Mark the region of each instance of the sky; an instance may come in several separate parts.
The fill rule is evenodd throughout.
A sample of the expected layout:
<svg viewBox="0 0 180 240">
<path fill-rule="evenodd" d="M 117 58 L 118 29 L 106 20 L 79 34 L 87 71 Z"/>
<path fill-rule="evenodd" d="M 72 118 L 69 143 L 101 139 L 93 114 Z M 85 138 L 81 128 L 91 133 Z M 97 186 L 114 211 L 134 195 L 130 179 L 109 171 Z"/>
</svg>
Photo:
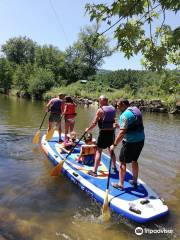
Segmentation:
<svg viewBox="0 0 180 240">
<path fill-rule="evenodd" d="M 89 15 L 85 13 L 84 7 L 86 3 L 92 3 L 113 2 L 110 0 L 61 0 L 0 0 L 0 45 L 4 44 L 9 38 L 22 36 L 26 36 L 41 45 L 47 44 L 51 44 L 58 47 L 60 50 L 64 51 L 69 46 L 73 44 L 78 38 L 78 34 L 85 25 L 91 25 L 92 23 L 89 19 Z M 104 59 L 105 61 L 101 68 L 110 70 L 125 69 L 133 69 L 142 70 L 143 68 L 140 62 L 141 57 L 140 53 L 139 55 L 128 60 L 120 53 L 116 53 L 109 57 Z M 175 16 L 169 12 L 166 18 L 166 22 L 174 28 L 179 25 L 180 14 Z M 112 38 L 111 31 L 108 35 L 108 37 Z"/>
</svg>

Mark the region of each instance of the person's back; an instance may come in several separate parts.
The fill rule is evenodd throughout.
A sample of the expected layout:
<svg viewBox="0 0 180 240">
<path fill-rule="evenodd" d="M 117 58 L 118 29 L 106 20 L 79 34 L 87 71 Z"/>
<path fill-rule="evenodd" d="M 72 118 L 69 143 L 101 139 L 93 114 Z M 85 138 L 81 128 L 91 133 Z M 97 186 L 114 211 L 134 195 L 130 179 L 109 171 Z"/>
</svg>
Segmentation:
<svg viewBox="0 0 180 240">
<path fill-rule="evenodd" d="M 119 122 L 122 129 L 123 127 L 127 129 L 124 138 L 124 140 L 128 142 L 139 142 L 143 140 L 144 140 L 145 136 L 144 132 L 144 128 L 143 124 L 142 117 L 140 110 L 136 107 L 128 107 L 120 116 Z"/>
</svg>

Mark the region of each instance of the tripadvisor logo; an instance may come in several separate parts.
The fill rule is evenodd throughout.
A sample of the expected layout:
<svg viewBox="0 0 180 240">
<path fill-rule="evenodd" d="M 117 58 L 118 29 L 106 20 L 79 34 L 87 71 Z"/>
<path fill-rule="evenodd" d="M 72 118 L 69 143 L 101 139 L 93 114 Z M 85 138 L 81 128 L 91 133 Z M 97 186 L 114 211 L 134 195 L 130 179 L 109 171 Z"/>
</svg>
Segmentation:
<svg viewBox="0 0 180 240">
<path fill-rule="evenodd" d="M 139 227 L 136 227 L 135 230 L 135 234 L 138 235 L 142 235 L 143 233 L 143 228 Z"/>
<path fill-rule="evenodd" d="M 144 229 L 141 227 L 136 227 L 135 230 L 135 234 L 141 236 L 139 235 L 146 234 L 173 234 L 173 230 L 171 229 L 167 229 L 163 228 L 159 229 L 154 229 L 144 228 Z"/>
</svg>

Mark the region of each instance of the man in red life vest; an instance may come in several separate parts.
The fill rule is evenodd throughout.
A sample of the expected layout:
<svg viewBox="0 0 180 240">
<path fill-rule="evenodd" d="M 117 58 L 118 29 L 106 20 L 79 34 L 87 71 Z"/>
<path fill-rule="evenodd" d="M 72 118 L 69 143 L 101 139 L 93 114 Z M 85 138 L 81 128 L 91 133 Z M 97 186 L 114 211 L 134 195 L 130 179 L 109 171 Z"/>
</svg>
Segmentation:
<svg viewBox="0 0 180 240">
<path fill-rule="evenodd" d="M 108 148 L 110 155 L 112 159 L 112 163 L 114 171 L 116 171 L 116 158 L 114 153 L 115 152 L 110 150 L 110 146 L 113 144 L 115 136 L 115 131 L 114 127 L 115 119 L 115 108 L 112 106 L 108 104 L 108 98 L 102 95 L 99 98 L 99 108 L 96 113 L 96 115 L 90 127 L 85 130 L 86 132 L 91 130 L 92 129 L 98 124 L 99 130 L 99 134 L 97 142 L 97 149 L 95 157 L 95 162 L 93 171 L 89 171 L 88 174 L 93 176 L 96 177 L 97 175 L 97 170 L 100 163 L 101 156 L 102 152 L 102 150 Z"/>
<path fill-rule="evenodd" d="M 53 123 L 55 122 L 59 133 L 59 142 L 62 142 L 61 137 L 61 115 L 63 111 L 64 107 L 64 100 L 65 94 L 60 93 L 57 97 L 51 99 L 46 106 L 46 111 L 50 111 L 50 113 L 48 125 L 48 130 L 49 132 L 52 128 Z"/>
</svg>

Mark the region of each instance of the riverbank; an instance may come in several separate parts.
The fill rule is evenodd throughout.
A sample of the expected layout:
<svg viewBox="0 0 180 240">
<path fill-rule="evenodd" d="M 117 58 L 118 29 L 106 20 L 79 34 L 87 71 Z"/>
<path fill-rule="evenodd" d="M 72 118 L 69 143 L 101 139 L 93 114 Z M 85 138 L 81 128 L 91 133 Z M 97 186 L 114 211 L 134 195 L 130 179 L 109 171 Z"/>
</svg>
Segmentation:
<svg viewBox="0 0 180 240">
<path fill-rule="evenodd" d="M 98 98 L 101 94 L 105 94 L 108 97 L 111 104 L 116 105 L 117 98 L 118 99 L 124 97 L 129 99 L 131 105 L 134 105 L 140 108 L 141 111 L 148 112 L 165 113 L 176 114 L 180 114 L 180 99 L 177 98 L 177 101 L 174 96 L 173 102 L 174 101 L 173 103 L 158 98 L 150 99 L 135 99 L 132 95 L 128 93 L 128 91 L 109 89 L 107 92 L 103 91 L 102 93 L 92 92 L 89 93 L 83 89 L 80 91 L 73 86 L 69 87 L 68 85 L 67 87 L 59 88 L 53 88 L 42 96 L 42 101 L 47 101 L 61 92 L 71 96 L 76 104 L 89 106 L 89 105 L 94 103 L 98 103 Z M 28 98 L 30 97 L 26 94 L 15 89 L 13 89 L 13 90 L 9 92 L 9 95 L 15 96 L 19 98 Z"/>
</svg>

